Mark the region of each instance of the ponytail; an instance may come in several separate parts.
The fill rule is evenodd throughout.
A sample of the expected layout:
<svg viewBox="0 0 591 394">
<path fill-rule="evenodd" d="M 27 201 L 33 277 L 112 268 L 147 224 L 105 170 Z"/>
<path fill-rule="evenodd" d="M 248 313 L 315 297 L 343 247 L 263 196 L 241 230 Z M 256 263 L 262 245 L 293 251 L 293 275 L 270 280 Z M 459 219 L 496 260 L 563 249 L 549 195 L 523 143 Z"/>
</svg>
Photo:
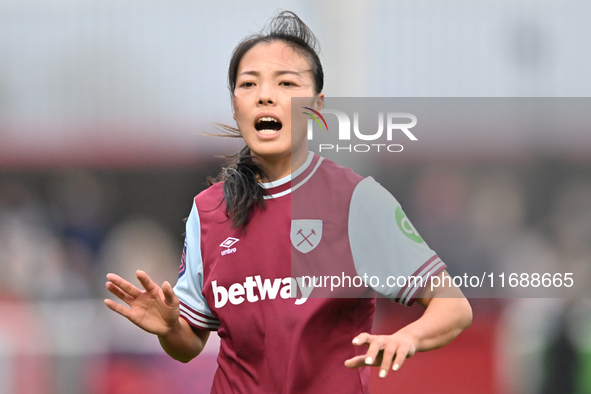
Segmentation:
<svg viewBox="0 0 591 394">
<path fill-rule="evenodd" d="M 265 190 L 259 183 L 259 181 L 266 178 L 266 174 L 263 168 L 253 160 L 253 156 L 248 146 L 244 146 L 238 154 L 231 156 L 233 160 L 228 167 L 223 168 L 221 172 L 215 180 L 209 180 L 210 185 L 217 182 L 224 182 L 222 187 L 226 208 L 226 214 L 232 221 L 232 227 L 237 228 L 241 226 L 246 227 L 249 217 L 249 213 L 252 207 L 256 205 L 262 208 L 266 207 L 264 198 Z"/>
</svg>

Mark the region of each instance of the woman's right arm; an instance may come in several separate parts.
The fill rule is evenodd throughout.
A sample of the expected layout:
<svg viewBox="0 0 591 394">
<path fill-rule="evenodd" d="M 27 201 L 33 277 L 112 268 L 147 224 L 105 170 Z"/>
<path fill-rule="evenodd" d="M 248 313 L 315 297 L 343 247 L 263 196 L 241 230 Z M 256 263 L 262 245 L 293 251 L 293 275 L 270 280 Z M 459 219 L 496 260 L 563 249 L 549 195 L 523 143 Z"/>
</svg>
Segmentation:
<svg viewBox="0 0 591 394">
<path fill-rule="evenodd" d="M 109 291 L 128 305 L 129 308 L 105 298 L 105 304 L 112 310 L 120 314 L 142 329 L 158 336 L 161 345 L 168 354 L 175 359 L 182 362 L 188 362 L 199 354 L 203 349 L 211 331 L 192 328 L 185 320 L 180 317 L 179 300 L 169 283 L 165 281 L 161 289 L 144 271 L 138 270 L 135 274 L 145 290 L 141 290 L 116 274 L 108 273 L 106 286 Z"/>
<path fill-rule="evenodd" d="M 206 343 L 210 333 L 210 331 L 193 328 L 184 319 L 179 317 L 177 326 L 169 331 L 168 335 L 158 336 L 162 348 L 173 358 L 184 363 L 188 362 L 198 355 L 203 349 Z"/>
</svg>

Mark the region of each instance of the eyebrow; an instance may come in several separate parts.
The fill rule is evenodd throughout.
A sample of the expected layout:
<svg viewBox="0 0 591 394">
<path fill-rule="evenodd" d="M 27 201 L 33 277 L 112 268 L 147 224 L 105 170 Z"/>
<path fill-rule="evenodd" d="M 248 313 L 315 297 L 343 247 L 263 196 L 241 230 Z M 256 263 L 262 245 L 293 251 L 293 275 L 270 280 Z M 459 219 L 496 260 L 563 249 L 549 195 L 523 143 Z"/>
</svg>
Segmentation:
<svg viewBox="0 0 591 394">
<path fill-rule="evenodd" d="M 290 74 L 295 75 L 299 77 L 302 77 L 301 73 L 293 71 L 285 70 L 281 70 L 274 72 L 274 76 L 279 76 L 287 74 Z M 260 72 L 256 71 L 245 71 L 241 73 L 240 72 L 239 76 L 243 75 L 247 75 L 260 76 Z"/>
</svg>

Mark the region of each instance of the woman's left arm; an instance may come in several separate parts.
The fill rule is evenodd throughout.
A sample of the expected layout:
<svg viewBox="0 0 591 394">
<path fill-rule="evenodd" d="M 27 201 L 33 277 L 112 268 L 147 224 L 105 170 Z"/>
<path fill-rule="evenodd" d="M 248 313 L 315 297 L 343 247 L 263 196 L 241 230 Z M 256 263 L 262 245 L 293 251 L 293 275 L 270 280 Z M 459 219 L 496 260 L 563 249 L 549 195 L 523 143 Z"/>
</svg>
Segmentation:
<svg viewBox="0 0 591 394">
<path fill-rule="evenodd" d="M 365 355 L 353 357 L 345 362 L 345 367 L 356 368 L 369 365 L 374 366 L 380 366 L 380 377 L 386 377 L 391 365 L 394 371 L 398 370 L 402 365 L 405 359 L 411 357 L 418 351 L 426 351 L 436 349 L 444 346 L 450 342 L 472 323 L 472 311 L 470 305 L 459 288 L 452 286 L 435 287 L 432 291 L 430 286 L 425 286 L 421 291 L 416 301 L 427 309 L 420 318 L 391 335 L 373 335 L 366 333 L 361 333 L 353 339 L 353 345 L 360 346 L 365 344 L 369 346 Z M 441 279 L 440 283 L 450 282 L 442 279 L 450 275 L 444 270 L 438 275 Z"/>
</svg>

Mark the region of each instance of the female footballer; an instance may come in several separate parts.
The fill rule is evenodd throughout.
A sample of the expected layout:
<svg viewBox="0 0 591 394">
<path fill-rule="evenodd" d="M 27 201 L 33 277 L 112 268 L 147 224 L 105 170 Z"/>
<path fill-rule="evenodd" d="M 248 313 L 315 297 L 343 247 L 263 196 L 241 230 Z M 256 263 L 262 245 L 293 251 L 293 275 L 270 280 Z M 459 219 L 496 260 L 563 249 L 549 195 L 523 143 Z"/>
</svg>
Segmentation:
<svg viewBox="0 0 591 394">
<path fill-rule="evenodd" d="M 106 288 L 129 307 L 107 299 L 106 305 L 144 330 L 157 335 L 164 350 L 175 359 L 187 363 L 201 352 L 212 330 L 217 330 L 221 342 L 212 393 L 367 393 L 369 389 L 369 366 L 379 367 L 380 378 L 397 369 L 417 351 L 426 351 L 446 345 L 472 322 L 471 307 L 459 289 L 452 286 L 429 287 L 409 283 L 399 287 L 391 286 L 384 295 L 405 305 L 416 302 L 426 308 L 421 318 L 391 335 L 370 335 L 375 307 L 375 297 L 311 297 L 314 288 L 304 284 L 302 278 L 292 278 L 292 265 L 295 261 L 338 262 L 344 272 L 355 274 L 370 273 L 419 276 L 427 280 L 433 276 L 446 277 L 445 265 L 406 221 L 406 227 L 398 225 L 403 214 L 396 200 L 371 177 L 366 178 L 308 151 L 305 127 L 292 126 L 291 97 L 309 98 L 308 107 L 319 112 L 324 105 L 323 74 L 314 34 L 295 14 L 285 11 L 273 17 L 260 34 L 247 37 L 235 47 L 229 68 L 229 83 L 236 129 L 246 144 L 233 163 L 220 174 L 217 182 L 195 197 L 186 226 L 186 236 L 178 282 L 174 289 L 167 281 L 159 288 L 143 270 L 136 273 L 143 291 L 115 274 L 108 274 Z M 316 203 L 296 202 L 292 195 L 297 191 Z"/>
</svg>

